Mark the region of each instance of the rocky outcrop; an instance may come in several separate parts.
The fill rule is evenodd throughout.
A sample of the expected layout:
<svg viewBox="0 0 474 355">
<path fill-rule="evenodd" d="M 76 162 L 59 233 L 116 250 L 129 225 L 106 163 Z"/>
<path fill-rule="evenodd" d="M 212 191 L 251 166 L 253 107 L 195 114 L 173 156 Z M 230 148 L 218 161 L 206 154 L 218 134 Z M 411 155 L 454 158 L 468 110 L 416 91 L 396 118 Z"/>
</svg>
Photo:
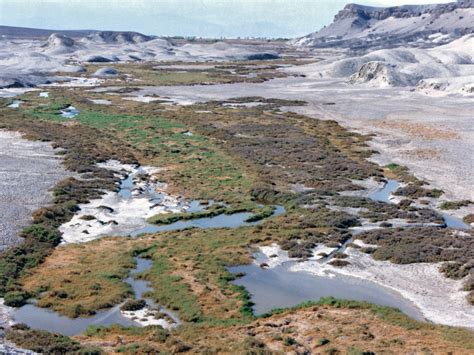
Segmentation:
<svg viewBox="0 0 474 355">
<path fill-rule="evenodd" d="M 46 42 L 43 46 L 44 52 L 50 54 L 61 54 L 73 52 L 77 47 L 75 41 L 71 38 L 67 36 L 55 33 L 52 33 L 48 38 Z"/>
<path fill-rule="evenodd" d="M 348 4 L 334 17 L 334 22 L 347 18 L 356 17 L 366 20 L 384 20 L 390 17 L 399 18 L 404 18 L 417 17 L 426 14 L 438 17 L 443 14 L 452 12 L 457 9 L 474 7 L 474 4 L 472 0 L 468 0 L 466 1 L 459 1 L 450 3 L 435 5 L 409 5 L 389 7 L 374 7 L 355 4 Z"/>
<path fill-rule="evenodd" d="M 395 86 L 398 84 L 399 80 L 396 79 L 394 67 L 389 64 L 381 62 L 374 61 L 363 64 L 357 72 L 350 76 L 349 82 L 353 84 L 364 83 L 375 83 L 381 86 Z"/>
<path fill-rule="evenodd" d="M 474 0 L 460 0 L 460 1 L 443 4 L 425 5 L 409 5 L 390 7 L 374 7 L 355 4 L 348 4 L 335 17 L 333 23 L 321 30 L 291 41 L 292 44 L 303 47 L 347 47 L 357 50 L 363 50 L 367 48 L 389 48 L 402 45 L 409 44 L 419 47 L 429 47 L 450 42 L 467 34 L 474 33 Z"/>
</svg>

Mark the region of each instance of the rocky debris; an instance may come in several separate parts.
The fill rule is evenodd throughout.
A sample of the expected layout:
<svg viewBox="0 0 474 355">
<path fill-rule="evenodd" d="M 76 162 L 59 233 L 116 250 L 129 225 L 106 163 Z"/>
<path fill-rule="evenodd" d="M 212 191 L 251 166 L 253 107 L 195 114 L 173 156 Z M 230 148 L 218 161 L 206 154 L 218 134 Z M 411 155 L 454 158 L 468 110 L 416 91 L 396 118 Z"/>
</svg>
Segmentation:
<svg viewBox="0 0 474 355">
<path fill-rule="evenodd" d="M 37 75 L 6 75 L 0 74 L 0 88 L 30 88 L 35 87 L 39 85 L 51 83 L 51 79 L 45 76 Z"/>
<path fill-rule="evenodd" d="M 470 95 L 474 76 L 474 63 L 472 55 L 472 50 L 474 43 L 474 35 L 470 34 L 462 37 L 446 45 L 440 45 L 435 48 L 417 48 L 405 47 L 373 50 L 364 55 L 358 55 L 351 53 L 347 57 L 333 59 L 308 65 L 305 74 L 315 79 L 326 78 L 343 78 L 353 84 L 368 84 L 379 87 L 409 87 L 421 92 L 438 94 L 440 93 Z"/>
<path fill-rule="evenodd" d="M 427 14 L 440 17 L 443 14 L 452 12 L 459 8 L 466 8 L 473 7 L 473 2 L 469 0 L 467 1 L 461 1 L 436 5 L 408 5 L 389 7 L 374 7 L 355 4 L 348 4 L 336 15 L 334 20 L 338 21 L 346 18 L 357 17 L 368 20 L 372 19 L 379 20 L 384 20 L 390 17 L 399 18 L 404 18 L 417 17 L 424 14 Z"/>
</svg>

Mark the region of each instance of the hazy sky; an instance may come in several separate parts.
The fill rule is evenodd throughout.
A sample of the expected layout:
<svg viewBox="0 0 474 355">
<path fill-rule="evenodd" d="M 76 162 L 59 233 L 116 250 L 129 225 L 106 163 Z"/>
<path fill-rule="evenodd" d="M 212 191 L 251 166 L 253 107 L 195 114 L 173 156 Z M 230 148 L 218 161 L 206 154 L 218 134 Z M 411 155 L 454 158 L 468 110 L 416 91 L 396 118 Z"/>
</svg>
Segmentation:
<svg viewBox="0 0 474 355">
<path fill-rule="evenodd" d="M 348 2 L 353 2 L 377 6 L 392 6 L 409 3 L 414 4 L 449 2 L 445 0 L 294 0 L 0 0 L 0 24 L 5 25 L 53 29 L 73 29 L 130 30 L 157 35 L 175 35 L 213 37 L 261 36 L 272 37 L 294 37 L 313 32 L 330 23 L 337 12 Z"/>
</svg>

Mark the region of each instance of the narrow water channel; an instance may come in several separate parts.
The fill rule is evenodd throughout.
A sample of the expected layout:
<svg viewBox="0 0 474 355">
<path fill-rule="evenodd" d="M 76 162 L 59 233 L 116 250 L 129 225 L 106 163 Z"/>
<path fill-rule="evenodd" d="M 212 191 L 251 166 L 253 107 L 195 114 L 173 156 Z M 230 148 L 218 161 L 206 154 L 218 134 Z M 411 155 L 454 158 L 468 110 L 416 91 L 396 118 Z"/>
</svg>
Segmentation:
<svg viewBox="0 0 474 355">
<path fill-rule="evenodd" d="M 380 189 L 369 194 L 368 197 L 373 200 L 376 201 L 388 203 L 393 203 L 390 198 L 396 190 L 400 187 L 400 183 L 395 180 L 388 180 L 386 184 Z M 450 215 L 446 213 L 437 211 L 443 218 L 447 228 L 464 229 L 470 229 L 470 226 L 465 223 L 459 218 Z"/>
<path fill-rule="evenodd" d="M 218 228 L 235 228 L 254 225 L 262 223 L 264 221 L 248 222 L 246 220 L 254 214 L 247 212 L 240 212 L 242 213 L 226 214 L 222 214 L 212 217 L 199 218 L 190 220 L 180 221 L 167 225 L 157 225 L 149 224 L 139 229 L 132 232 L 130 236 L 134 237 L 146 233 L 155 233 L 165 231 L 180 230 L 188 228 L 213 229 Z M 275 206 L 275 209 L 271 218 L 282 214 L 286 211 L 283 206 Z"/>
</svg>

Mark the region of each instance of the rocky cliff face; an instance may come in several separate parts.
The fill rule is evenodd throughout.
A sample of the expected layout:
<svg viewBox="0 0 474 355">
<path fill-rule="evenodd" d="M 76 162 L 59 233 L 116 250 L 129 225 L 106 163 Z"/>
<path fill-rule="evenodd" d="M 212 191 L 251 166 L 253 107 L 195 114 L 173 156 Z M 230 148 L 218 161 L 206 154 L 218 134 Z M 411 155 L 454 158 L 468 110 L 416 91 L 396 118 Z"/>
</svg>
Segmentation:
<svg viewBox="0 0 474 355">
<path fill-rule="evenodd" d="M 334 20 L 335 22 L 348 17 L 358 17 L 367 20 L 373 19 L 378 20 L 384 20 L 390 17 L 399 18 L 407 18 L 420 16 L 424 14 L 439 16 L 443 14 L 452 12 L 457 9 L 466 8 L 472 8 L 474 5 L 474 0 L 464 0 L 450 3 L 434 5 L 410 5 L 390 7 L 373 7 L 354 4 L 348 4 L 336 15 Z"/>
<path fill-rule="evenodd" d="M 354 4 L 348 4 L 336 15 L 332 24 L 318 31 L 293 41 L 293 44 L 304 47 L 347 47 L 355 49 L 374 48 L 384 48 L 393 47 L 409 43 L 418 47 L 430 47 L 441 44 L 447 43 L 464 35 L 474 33 L 474 0 L 461 0 L 451 3 L 431 5 L 410 5 L 391 7 L 373 7 Z M 437 34 L 445 35 L 441 38 Z"/>
</svg>

